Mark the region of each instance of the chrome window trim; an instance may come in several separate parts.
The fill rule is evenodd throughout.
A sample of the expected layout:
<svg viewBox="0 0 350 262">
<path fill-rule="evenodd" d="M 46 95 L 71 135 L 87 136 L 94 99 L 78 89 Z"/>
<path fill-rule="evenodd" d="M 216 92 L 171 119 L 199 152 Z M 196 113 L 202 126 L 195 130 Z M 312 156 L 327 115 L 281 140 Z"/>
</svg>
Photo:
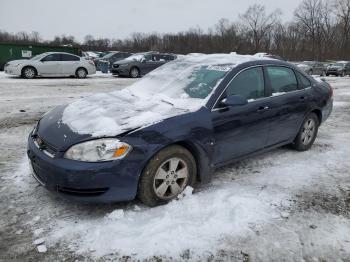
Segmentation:
<svg viewBox="0 0 350 262">
<path fill-rule="evenodd" d="M 286 65 L 279 65 L 271 64 L 268 64 L 264 65 L 256 65 L 245 68 L 239 71 L 230 81 L 225 87 L 216 100 L 214 104 L 211 109 L 211 112 L 222 110 L 229 108 L 230 107 L 215 108 L 216 104 L 217 106 L 218 101 L 223 94 L 234 79 L 241 73 L 246 70 L 258 67 L 266 67 L 270 66 L 279 67 L 285 67 L 292 70 L 293 72 L 296 70 Z M 248 104 L 251 103 L 255 103 L 253 102 L 260 101 L 266 99 L 282 96 L 295 92 L 301 91 L 305 90 L 310 89 L 315 85 L 311 83 L 311 86 L 303 89 L 299 89 L 284 93 L 285 94 L 282 94 L 274 96 L 264 97 L 257 99 L 253 101 L 248 102 Z M 297 82 L 298 82 L 297 76 L 295 75 Z M 265 75 L 264 77 L 264 82 L 265 80 Z"/>
</svg>

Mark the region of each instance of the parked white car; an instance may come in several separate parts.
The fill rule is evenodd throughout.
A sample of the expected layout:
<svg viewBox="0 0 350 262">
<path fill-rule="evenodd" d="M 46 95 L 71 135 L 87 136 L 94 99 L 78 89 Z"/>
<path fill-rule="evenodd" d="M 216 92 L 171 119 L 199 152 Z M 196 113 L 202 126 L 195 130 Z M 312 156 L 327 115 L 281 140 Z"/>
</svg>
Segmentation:
<svg viewBox="0 0 350 262">
<path fill-rule="evenodd" d="M 71 54 L 67 53 L 55 52 L 48 52 L 35 56 L 28 60 L 16 60 L 8 62 L 5 66 L 4 69 L 7 74 L 22 76 L 22 77 L 30 79 L 39 76 L 49 77 L 68 76 L 75 76 L 78 78 L 84 78 L 88 75 L 96 73 L 96 68 L 94 63 L 81 57 Z"/>
</svg>

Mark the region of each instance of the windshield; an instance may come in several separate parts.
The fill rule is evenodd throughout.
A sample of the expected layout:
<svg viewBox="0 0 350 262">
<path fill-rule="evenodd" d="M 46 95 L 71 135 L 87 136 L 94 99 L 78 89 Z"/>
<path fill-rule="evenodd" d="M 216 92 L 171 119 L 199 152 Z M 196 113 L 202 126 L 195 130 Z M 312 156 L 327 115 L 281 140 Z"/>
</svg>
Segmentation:
<svg viewBox="0 0 350 262">
<path fill-rule="evenodd" d="M 107 54 L 102 57 L 103 59 L 107 59 L 111 58 L 114 54 L 117 54 L 113 52 L 108 54 Z"/>
<path fill-rule="evenodd" d="M 344 67 L 345 64 L 343 63 L 336 63 L 332 66 L 337 67 Z"/>
<path fill-rule="evenodd" d="M 167 64 L 148 74 L 141 80 L 130 87 L 128 89 L 138 96 L 149 97 L 161 96 L 169 102 L 176 104 L 179 102 L 186 100 L 194 100 L 198 101 L 206 99 L 213 90 L 233 67 L 233 64 L 210 64 L 194 63 L 186 61 L 175 61 Z"/>
<path fill-rule="evenodd" d="M 44 53 L 37 55 L 31 58 L 30 60 L 39 60 L 45 56 L 47 55 L 47 53 Z"/>
<path fill-rule="evenodd" d="M 126 58 L 125 60 L 132 61 L 141 61 L 142 57 L 143 59 L 145 54 L 143 53 L 138 53 L 133 55 L 132 55 Z"/>
</svg>

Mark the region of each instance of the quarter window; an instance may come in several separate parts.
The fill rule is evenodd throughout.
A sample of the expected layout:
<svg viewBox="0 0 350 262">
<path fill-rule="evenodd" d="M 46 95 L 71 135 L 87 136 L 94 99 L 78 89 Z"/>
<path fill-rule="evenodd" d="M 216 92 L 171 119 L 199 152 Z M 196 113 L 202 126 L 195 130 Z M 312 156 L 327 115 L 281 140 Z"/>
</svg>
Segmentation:
<svg viewBox="0 0 350 262">
<path fill-rule="evenodd" d="M 272 95 L 277 95 L 297 90 L 298 88 L 297 80 L 293 70 L 289 68 L 285 67 L 267 67 L 267 71 L 271 82 Z"/>
<path fill-rule="evenodd" d="M 300 73 L 296 71 L 297 76 L 299 80 L 299 89 L 303 89 L 307 88 L 311 86 L 311 83 L 309 79 L 308 79 Z"/>
<path fill-rule="evenodd" d="M 228 86 L 226 93 L 227 96 L 234 95 L 240 95 L 244 97 L 248 100 L 253 100 L 261 98 L 265 96 L 264 82 L 264 78 L 263 71 L 261 67 L 255 67 L 257 68 L 248 69 L 242 72 L 233 79 Z"/>
</svg>

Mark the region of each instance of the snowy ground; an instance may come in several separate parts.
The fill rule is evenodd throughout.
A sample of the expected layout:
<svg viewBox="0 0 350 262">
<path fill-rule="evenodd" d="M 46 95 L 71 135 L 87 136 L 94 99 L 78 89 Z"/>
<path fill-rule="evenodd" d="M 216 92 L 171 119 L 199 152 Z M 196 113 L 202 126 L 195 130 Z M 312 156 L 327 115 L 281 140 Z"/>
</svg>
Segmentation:
<svg viewBox="0 0 350 262">
<path fill-rule="evenodd" d="M 312 150 L 302 153 L 283 148 L 243 161 L 217 171 L 210 184 L 198 187 L 193 195 L 189 193 L 183 198 L 168 205 L 150 209 L 137 202 L 101 206 L 81 205 L 57 198 L 38 185 L 30 175 L 25 153 L 27 134 L 40 115 L 52 107 L 96 92 L 116 90 L 131 84 L 134 80 L 114 78 L 109 75 L 96 75 L 85 80 L 71 79 L 45 79 L 25 80 L 14 77 L 8 77 L 0 72 L 0 144 L 2 151 L 0 155 L 0 261 L 19 260 L 33 261 L 130 260 L 182 260 L 279 261 L 350 261 L 350 78 L 327 78 L 335 90 L 335 107 L 332 116 L 320 129 L 318 138 Z M 39 247 L 48 251 L 40 254 L 34 241 L 45 243 Z"/>
</svg>

